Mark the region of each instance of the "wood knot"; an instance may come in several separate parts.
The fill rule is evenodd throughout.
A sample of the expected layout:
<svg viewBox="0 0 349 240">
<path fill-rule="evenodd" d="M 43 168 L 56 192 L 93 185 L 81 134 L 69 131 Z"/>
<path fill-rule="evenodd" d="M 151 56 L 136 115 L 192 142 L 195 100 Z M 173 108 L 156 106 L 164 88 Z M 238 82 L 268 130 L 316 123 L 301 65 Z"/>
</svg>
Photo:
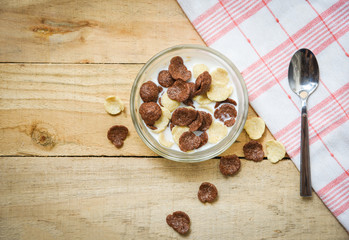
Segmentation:
<svg viewBox="0 0 349 240">
<path fill-rule="evenodd" d="M 32 125 L 31 134 L 32 141 L 36 144 L 48 150 L 52 149 L 56 144 L 56 133 L 52 126 L 48 125 L 50 124 L 41 123 L 37 123 L 39 124 L 34 124 Z"/>
</svg>

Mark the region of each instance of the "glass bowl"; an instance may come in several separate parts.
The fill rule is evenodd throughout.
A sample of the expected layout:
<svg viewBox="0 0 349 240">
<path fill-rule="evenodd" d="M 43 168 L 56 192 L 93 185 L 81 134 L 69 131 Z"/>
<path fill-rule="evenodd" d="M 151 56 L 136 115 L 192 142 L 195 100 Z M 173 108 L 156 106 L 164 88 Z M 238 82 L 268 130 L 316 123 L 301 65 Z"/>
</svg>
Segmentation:
<svg viewBox="0 0 349 240">
<path fill-rule="evenodd" d="M 219 155 L 231 146 L 238 137 L 243 129 L 247 117 L 248 109 L 248 98 L 246 86 L 242 76 L 234 64 L 226 57 L 220 53 L 208 47 L 197 45 L 179 45 L 164 50 L 152 57 L 142 68 L 139 72 L 133 84 L 130 96 L 130 110 L 133 123 L 138 134 L 143 141 L 152 151 L 165 158 L 180 162 L 198 162 L 207 160 Z M 156 78 L 160 70 L 167 69 L 171 58 L 175 56 L 181 56 L 186 64 L 186 61 L 190 61 L 191 58 L 205 59 L 214 62 L 217 66 L 227 69 L 230 78 L 233 82 L 238 104 L 237 107 L 238 111 L 235 123 L 227 136 L 218 143 L 209 148 L 192 152 L 183 152 L 167 148 L 161 145 L 152 135 L 144 123 L 138 111 L 139 108 L 142 102 L 139 92 L 141 85 L 145 82 Z M 204 63 L 202 62 L 194 62 L 197 63 Z"/>
</svg>

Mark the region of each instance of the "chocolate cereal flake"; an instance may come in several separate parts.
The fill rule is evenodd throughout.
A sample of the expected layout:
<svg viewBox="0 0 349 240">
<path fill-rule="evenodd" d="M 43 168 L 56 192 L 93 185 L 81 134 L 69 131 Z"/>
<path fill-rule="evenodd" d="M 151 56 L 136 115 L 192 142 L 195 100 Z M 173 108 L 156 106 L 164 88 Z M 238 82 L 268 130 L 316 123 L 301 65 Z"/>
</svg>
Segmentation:
<svg viewBox="0 0 349 240">
<path fill-rule="evenodd" d="M 234 119 L 236 118 L 231 118 L 227 120 L 223 123 L 228 127 L 230 127 L 234 125 L 236 120 Z"/>
<path fill-rule="evenodd" d="M 234 154 L 233 155 L 229 155 L 221 157 L 220 163 L 219 166 L 220 171 L 222 174 L 227 176 L 235 174 L 239 170 L 241 166 L 241 162 L 238 156 Z"/>
<path fill-rule="evenodd" d="M 117 148 L 119 148 L 123 146 L 124 141 L 126 138 L 128 134 L 128 128 L 122 125 L 117 125 L 113 126 L 108 130 L 107 137 Z"/>
<path fill-rule="evenodd" d="M 195 110 L 190 108 L 186 108 L 182 107 L 183 108 L 177 108 L 172 114 L 171 121 L 174 125 L 183 126 L 189 126 L 197 117 L 198 112 Z"/>
<path fill-rule="evenodd" d="M 216 102 L 215 107 L 216 108 L 218 108 L 220 105 L 225 103 L 232 104 L 235 106 L 237 106 L 237 102 L 234 100 L 230 98 L 228 98 L 225 100 L 220 102 Z"/>
<path fill-rule="evenodd" d="M 195 135 L 193 132 L 187 131 L 182 134 L 179 139 L 179 148 L 183 151 L 185 152 L 190 151 L 196 149 L 200 146 L 201 142 L 201 138 Z"/>
<path fill-rule="evenodd" d="M 160 106 L 157 103 L 153 102 L 145 102 L 147 103 L 142 103 L 139 109 L 139 112 L 142 118 L 147 125 L 154 125 L 155 122 L 161 117 L 162 113 Z"/>
<path fill-rule="evenodd" d="M 210 88 L 212 80 L 211 75 L 206 71 L 202 73 L 201 73 L 196 80 L 195 85 L 196 90 L 195 92 L 195 96 L 198 95 L 205 94 Z"/>
<path fill-rule="evenodd" d="M 215 110 L 214 115 L 215 118 L 218 119 L 223 122 L 228 127 L 232 126 L 235 122 L 236 121 L 232 121 L 233 118 L 234 120 L 237 115 L 237 112 L 234 106 L 229 104 L 223 104 L 222 106 Z"/>
<path fill-rule="evenodd" d="M 193 132 L 193 131 L 197 131 L 201 126 L 203 121 L 203 117 L 202 117 L 203 115 L 198 112 L 196 119 L 190 124 L 189 125 L 189 130 Z"/>
<path fill-rule="evenodd" d="M 192 99 L 188 99 L 184 101 L 183 104 L 184 104 L 191 107 L 195 108 L 194 103 Z"/>
<path fill-rule="evenodd" d="M 181 80 L 177 80 L 170 88 L 169 87 L 167 93 L 169 98 L 176 101 L 181 102 L 182 102 L 188 99 L 190 95 L 190 89 L 189 85 L 185 82 Z"/>
<path fill-rule="evenodd" d="M 243 151 L 246 159 L 251 160 L 258 162 L 263 160 L 264 154 L 262 145 L 258 142 L 254 140 L 251 140 L 251 141 L 245 144 L 243 148 Z"/>
<path fill-rule="evenodd" d="M 198 130 L 203 131 L 204 131 L 208 130 L 212 123 L 213 119 L 212 120 L 212 115 L 209 113 L 203 111 L 199 111 L 199 114 L 203 115 L 202 116 L 203 121 L 202 124 Z"/>
<path fill-rule="evenodd" d="M 208 142 L 208 135 L 205 130 L 203 133 L 199 135 L 199 136 L 201 140 L 200 146 L 198 148 L 202 147 L 204 145 Z"/>
<path fill-rule="evenodd" d="M 196 89 L 195 87 L 195 83 L 191 82 L 187 82 L 188 87 L 189 85 L 190 90 L 190 94 L 189 99 L 193 99 L 191 98 L 195 97 L 195 93 Z"/>
<path fill-rule="evenodd" d="M 180 234 L 185 234 L 189 231 L 190 227 L 190 219 L 188 215 L 184 212 L 180 211 L 176 211 L 166 217 L 166 221 L 168 225 L 174 229 L 174 230 Z"/>
<path fill-rule="evenodd" d="M 204 203 L 208 202 L 211 203 L 217 198 L 218 192 L 217 188 L 212 184 L 208 182 L 203 182 L 200 187 L 198 193 L 198 197 L 201 202 Z"/>
<path fill-rule="evenodd" d="M 156 102 L 158 98 L 159 89 L 155 83 L 151 81 L 146 81 L 148 82 L 143 83 L 140 89 L 140 95 L 143 101 L 146 102 Z"/>
<path fill-rule="evenodd" d="M 160 85 L 166 88 L 171 87 L 174 83 L 175 81 L 171 76 L 169 72 L 170 71 L 164 70 L 163 70 L 159 72 L 158 77 L 158 81 Z"/>
<path fill-rule="evenodd" d="M 172 78 L 176 80 L 181 80 L 186 81 L 190 79 L 191 77 L 191 72 L 187 70 L 186 66 L 183 64 L 183 60 L 181 57 L 177 56 L 173 58 L 172 58 L 170 62 L 169 68 L 169 72 Z"/>
</svg>

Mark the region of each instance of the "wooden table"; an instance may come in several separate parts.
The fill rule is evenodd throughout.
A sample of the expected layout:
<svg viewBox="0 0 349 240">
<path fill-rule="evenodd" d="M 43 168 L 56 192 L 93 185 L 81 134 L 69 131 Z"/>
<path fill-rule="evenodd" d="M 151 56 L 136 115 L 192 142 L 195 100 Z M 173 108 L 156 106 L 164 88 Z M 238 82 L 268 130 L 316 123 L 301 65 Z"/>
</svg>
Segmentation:
<svg viewBox="0 0 349 240">
<path fill-rule="evenodd" d="M 148 149 L 138 136 L 132 124 L 128 105 L 131 86 L 137 73 L 145 62 L 158 51 L 174 45 L 186 43 L 204 44 L 176 2 L 171 0 L 111 1 L 26 0 L 22 1 L 2 1 L 0 8 L 0 158 L 0 239 L 175 239 L 181 237 L 165 223 L 166 215 L 179 209 L 189 213 L 192 221 L 189 239 L 348 239 L 347 233 L 315 194 L 312 199 L 302 199 L 299 195 L 299 174 L 293 163 L 287 158 L 275 165 L 266 160 L 259 163 L 244 160 L 241 147 L 249 140 L 245 131 L 224 155 L 234 153 L 242 158 L 242 170 L 237 176 L 226 178 L 219 173 L 217 159 L 195 164 L 178 163 L 161 158 Z M 117 149 L 106 139 L 106 131 L 114 124 L 125 124 L 131 132 L 122 149 Z M 204 181 L 214 182 L 219 191 L 219 200 L 212 204 L 201 204 L 196 196 L 199 185 Z M 116 117 L 106 114 L 103 105 L 104 97 L 114 94 L 120 96 L 126 106 L 126 112 Z M 273 138 L 267 130 L 260 142 Z M 256 116 L 250 107 L 249 116 Z"/>
</svg>

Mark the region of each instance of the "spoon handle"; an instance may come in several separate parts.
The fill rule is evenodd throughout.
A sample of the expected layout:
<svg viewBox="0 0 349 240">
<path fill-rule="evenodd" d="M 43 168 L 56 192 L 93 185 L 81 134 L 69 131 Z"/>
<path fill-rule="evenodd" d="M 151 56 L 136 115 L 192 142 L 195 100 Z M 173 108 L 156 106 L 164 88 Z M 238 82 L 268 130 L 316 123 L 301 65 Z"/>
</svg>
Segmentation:
<svg viewBox="0 0 349 240">
<path fill-rule="evenodd" d="M 301 122 L 301 154 L 300 175 L 300 195 L 304 197 L 308 197 L 312 196 L 311 181 L 310 161 L 309 150 L 309 141 L 308 120 L 307 111 L 306 100 L 304 100 L 302 105 Z"/>
</svg>

